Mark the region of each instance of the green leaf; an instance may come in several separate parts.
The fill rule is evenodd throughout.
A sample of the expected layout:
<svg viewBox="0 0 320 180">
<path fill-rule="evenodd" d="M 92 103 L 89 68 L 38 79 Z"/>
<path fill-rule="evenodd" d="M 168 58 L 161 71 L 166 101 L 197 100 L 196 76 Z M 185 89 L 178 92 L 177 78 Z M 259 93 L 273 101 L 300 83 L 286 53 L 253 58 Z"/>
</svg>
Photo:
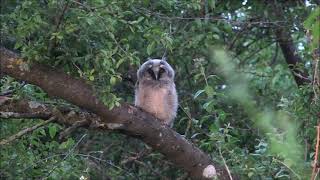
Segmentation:
<svg viewBox="0 0 320 180">
<path fill-rule="evenodd" d="M 118 62 L 116 64 L 116 68 L 120 68 L 119 67 L 124 61 L 123 57 L 122 59 L 118 60 Z"/>
<path fill-rule="evenodd" d="M 211 9 L 215 9 L 216 5 L 214 4 L 216 4 L 215 0 L 208 0 L 208 4 Z"/>
<path fill-rule="evenodd" d="M 142 15 L 141 17 L 140 17 L 135 21 L 128 22 L 131 24 L 131 25 L 140 23 L 144 18 Z"/>
<path fill-rule="evenodd" d="M 45 136 L 46 134 L 45 130 L 42 128 L 39 130 L 40 134 L 41 134 Z"/>
<path fill-rule="evenodd" d="M 204 90 L 199 90 L 195 93 L 194 98 L 195 99 L 201 94 L 206 91 Z"/>
<path fill-rule="evenodd" d="M 216 124 L 211 124 L 209 128 L 210 132 L 213 133 L 218 132 L 219 129 Z"/>
<path fill-rule="evenodd" d="M 220 38 L 219 35 L 215 34 L 213 34 L 213 38 L 217 40 L 221 39 Z"/>
<path fill-rule="evenodd" d="M 211 100 L 207 102 L 203 105 L 203 107 L 206 111 L 210 113 L 214 111 L 214 104 L 215 106 L 214 100 Z"/>
<path fill-rule="evenodd" d="M 116 107 L 120 107 L 121 104 L 117 101 L 116 100 L 115 105 Z"/>
<path fill-rule="evenodd" d="M 14 49 L 17 49 L 23 46 L 23 45 L 22 41 L 17 41 L 15 44 Z"/>
<path fill-rule="evenodd" d="M 89 76 L 89 80 L 92 81 L 94 81 L 94 76 L 90 75 L 92 76 Z"/>
<path fill-rule="evenodd" d="M 303 26 L 307 29 L 311 29 L 314 24 L 315 20 L 316 22 L 320 15 L 320 7 L 318 7 L 314 10 L 313 10 L 306 20 L 305 20 L 303 24 L 305 25 Z"/>
<path fill-rule="evenodd" d="M 110 84 L 113 85 L 115 84 L 117 79 L 115 78 L 117 77 L 112 76 L 110 79 Z"/>
<path fill-rule="evenodd" d="M 114 34 L 110 32 L 109 35 L 112 39 L 115 39 L 115 35 Z"/>
<path fill-rule="evenodd" d="M 94 22 L 92 18 L 87 18 L 85 19 L 88 24 L 89 25 L 93 25 Z"/>
<path fill-rule="evenodd" d="M 109 106 L 109 109 L 112 110 L 114 108 L 115 104 L 113 103 L 112 102 Z"/>
<path fill-rule="evenodd" d="M 204 89 L 208 97 L 213 97 L 213 95 L 215 95 L 214 89 L 210 86 L 206 86 L 205 89 Z"/>
<path fill-rule="evenodd" d="M 68 138 L 68 140 L 63 142 L 59 145 L 59 149 L 64 149 L 71 148 L 71 146 L 75 144 L 75 142 L 72 138 Z"/>
<path fill-rule="evenodd" d="M 49 126 L 49 134 L 51 138 L 54 138 L 56 134 L 57 130 L 57 127 L 53 125 L 51 126 Z"/>
<path fill-rule="evenodd" d="M 151 55 L 155 47 L 155 42 L 153 41 L 152 43 L 147 46 L 147 54 L 150 55 Z"/>
</svg>

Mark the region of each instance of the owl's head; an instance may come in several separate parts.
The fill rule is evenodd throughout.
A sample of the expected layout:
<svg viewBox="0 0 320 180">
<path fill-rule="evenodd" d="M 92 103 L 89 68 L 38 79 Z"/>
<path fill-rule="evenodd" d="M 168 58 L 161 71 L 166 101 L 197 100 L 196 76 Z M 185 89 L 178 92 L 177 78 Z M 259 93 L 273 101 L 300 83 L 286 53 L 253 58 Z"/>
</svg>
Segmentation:
<svg viewBox="0 0 320 180">
<path fill-rule="evenodd" d="M 166 81 L 170 80 L 173 81 L 174 79 L 174 71 L 172 67 L 165 61 L 167 60 L 155 59 L 149 59 L 144 63 L 142 64 L 137 73 L 138 80 L 144 79 L 148 80 L 159 81 Z"/>
</svg>

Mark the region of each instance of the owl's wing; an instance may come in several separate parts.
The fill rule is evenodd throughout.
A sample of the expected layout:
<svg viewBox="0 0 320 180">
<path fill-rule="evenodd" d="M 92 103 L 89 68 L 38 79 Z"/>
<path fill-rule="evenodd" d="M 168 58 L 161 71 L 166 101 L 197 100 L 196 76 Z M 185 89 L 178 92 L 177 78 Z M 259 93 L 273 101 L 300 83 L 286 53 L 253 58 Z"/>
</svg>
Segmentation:
<svg viewBox="0 0 320 180">
<path fill-rule="evenodd" d="M 135 84 L 135 90 L 137 90 L 139 85 L 139 80 L 137 80 Z"/>
</svg>

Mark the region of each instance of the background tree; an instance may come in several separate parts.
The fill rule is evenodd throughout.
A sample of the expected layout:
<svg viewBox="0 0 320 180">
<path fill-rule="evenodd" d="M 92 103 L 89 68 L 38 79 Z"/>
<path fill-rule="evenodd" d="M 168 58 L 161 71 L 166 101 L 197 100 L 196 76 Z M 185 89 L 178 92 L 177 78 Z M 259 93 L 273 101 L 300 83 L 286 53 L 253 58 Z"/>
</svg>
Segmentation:
<svg viewBox="0 0 320 180">
<path fill-rule="evenodd" d="M 2 0 L 1 5 L 1 45 L 18 53 L 32 65 L 36 63 L 48 66 L 57 72 L 64 73 L 84 79 L 95 91 L 87 96 L 97 96 L 112 112 L 125 102 L 133 102 L 133 87 L 136 81 L 135 72 L 139 65 L 148 57 L 162 57 L 165 52 L 177 72 L 176 82 L 179 95 L 180 106 L 174 129 L 210 156 L 212 160 L 244 179 L 277 178 L 308 179 L 311 175 L 311 164 L 316 155 L 316 126 L 319 121 L 319 26 L 319 1 L 218 1 L 214 0 L 186 1 L 163 0 L 157 1 L 102 1 L 98 0 L 78 1 L 40 1 L 30 0 L 18 1 Z M 28 178 L 59 178 L 124 179 L 179 179 L 188 178 L 187 174 L 168 161 L 169 157 L 164 156 L 136 139 L 113 132 L 90 130 L 80 127 L 88 126 L 86 112 L 82 107 L 77 107 L 68 97 L 64 99 L 50 96 L 41 88 L 23 81 L 30 80 L 31 76 L 18 80 L 8 73 L 1 73 L 1 100 L 9 98 L 15 102 L 35 102 L 58 108 L 52 112 L 41 111 L 33 114 L 22 109 L 15 117 L 20 120 L 7 119 L 9 112 L 16 112 L 21 106 L 8 106 L 1 103 L 1 142 L 25 128 L 41 123 L 40 119 L 47 118 L 52 113 L 60 119 L 59 123 L 49 121 L 46 125 L 36 128 L 29 133 L 1 146 L 1 177 L 10 179 L 15 177 Z M 68 117 L 68 112 L 70 117 L 76 117 L 76 122 L 72 127 L 60 122 Z M 34 78 L 43 79 L 35 73 Z M 72 116 L 70 112 L 81 115 Z M 64 109 L 69 110 L 66 115 Z"/>
</svg>

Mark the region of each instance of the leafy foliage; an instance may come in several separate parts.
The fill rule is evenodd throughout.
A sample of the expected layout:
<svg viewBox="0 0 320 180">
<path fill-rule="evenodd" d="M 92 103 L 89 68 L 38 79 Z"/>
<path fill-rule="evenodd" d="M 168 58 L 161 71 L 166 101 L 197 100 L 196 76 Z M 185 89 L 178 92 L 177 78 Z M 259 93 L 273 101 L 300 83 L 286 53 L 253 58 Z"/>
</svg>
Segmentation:
<svg viewBox="0 0 320 180">
<path fill-rule="evenodd" d="M 168 60 L 177 72 L 176 82 L 179 95 L 180 108 L 173 128 L 210 155 L 214 159 L 222 163 L 224 158 L 229 168 L 245 179 L 308 179 L 311 172 L 310 164 L 314 157 L 315 127 L 320 107 L 319 100 L 315 99 L 312 85 L 297 86 L 283 57 L 273 31 L 278 27 L 283 27 L 290 31 L 296 45 L 298 55 L 302 57 L 301 68 L 312 74 L 312 52 L 319 47 L 319 9 L 313 1 L 309 1 L 305 4 L 298 2 L 284 1 L 277 4 L 255 1 L 219 1 L 215 0 L 201 1 L 148 0 L 106 1 L 97 0 L 81 1 L 31 0 L 17 1 L 3 0 L 1 7 L 1 42 L 5 47 L 14 49 L 31 62 L 39 62 L 84 79 L 94 86 L 101 100 L 110 108 L 120 105 L 122 101 L 132 102 L 136 68 L 148 57 L 162 57 L 167 51 Z M 70 137 L 61 141 L 57 136 L 65 127 L 52 123 L 12 143 L 1 148 L 0 177 L 7 178 L 35 179 L 46 177 L 50 179 L 106 179 L 156 179 L 160 176 L 175 179 L 184 174 L 176 168 L 161 155 L 155 152 L 150 153 L 148 147 L 137 140 L 112 133 L 100 133 L 79 129 Z M 16 81 L 9 77 L 1 77 L 1 92 L 11 91 L 14 98 L 27 98 L 53 104 L 71 106 L 66 102 L 48 97 L 42 90 L 32 85 Z M 4 139 L 24 128 L 37 124 L 38 120 L 13 120 L 0 120 L 1 131 L 0 138 Z M 311 31 L 313 38 L 311 43 L 307 42 L 304 28 Z M 275 7 L 280 7 L 284 17 L 275 16 L 273 12 Z M 140 157 L 132 161 L 131 157 Z"/>
</svg>

